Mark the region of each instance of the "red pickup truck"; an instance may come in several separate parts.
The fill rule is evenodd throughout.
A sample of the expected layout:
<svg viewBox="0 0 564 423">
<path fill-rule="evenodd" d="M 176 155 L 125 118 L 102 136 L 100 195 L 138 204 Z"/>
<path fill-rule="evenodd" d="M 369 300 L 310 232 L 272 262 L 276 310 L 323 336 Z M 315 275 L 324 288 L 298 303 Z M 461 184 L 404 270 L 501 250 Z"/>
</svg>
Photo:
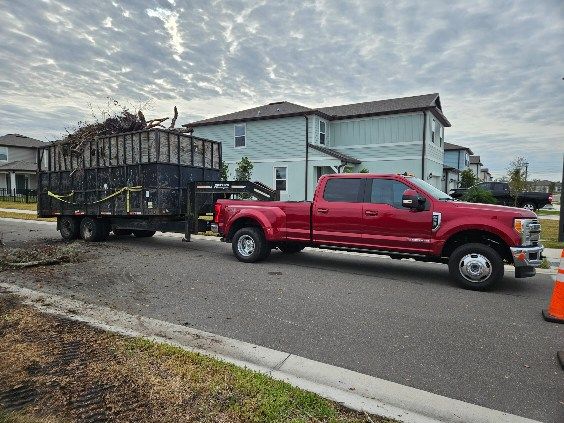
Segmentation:
<svg viewBox="0 0 564 423">
<path fill-rule="evenodd" d="M 504 276 L 504 263 L 514 264 L 516 278 L 533 276 L 541 261 L 540 226 L 536 214 L 531 211 L 511 207 L 460 202 L 425 182 L 412 176 L 383 174 L 337 174 L 321 176 L 312 201 L 297 202 L 229 200 L 218 200 L 215 205 L 213 229 L 220 233 L 224 241 L 231 242 L 234 255 L 242 262 L 255 262 L 266 259 L 274 247 L 287 254 L 299 252 L 305 247 L 371 252 L 388 255 L 395 259 L 412 258 L 422 261 L 447 263 L 452 278 L 467 289 L 482 290 L 490 288 Z"/>
</svg>

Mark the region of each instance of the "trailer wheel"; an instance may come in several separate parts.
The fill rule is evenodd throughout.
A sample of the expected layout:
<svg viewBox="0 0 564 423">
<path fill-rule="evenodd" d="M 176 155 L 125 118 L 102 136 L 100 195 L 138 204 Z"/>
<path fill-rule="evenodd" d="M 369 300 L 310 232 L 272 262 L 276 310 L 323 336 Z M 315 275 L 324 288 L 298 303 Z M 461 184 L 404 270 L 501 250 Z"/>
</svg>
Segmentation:
<svg viewBox="0 0 564 423">
<path fill-rule="evenodd" d="M 260 261 L 266 259 L 270 253 L 271 249 L 267 242 L 261 229 L 254 227 L 245 227 L 237 231 L 233 237 L 232 244 L 232 250 L 237 259 L 242 262 L 249 263 Z"/>
<path fill-rule="evenodd" d="M 456 248 L 450 257 L 448 263 L 450 275 L 463 287 L 467 289 L 481 291 L 489 289 L 502 279 L 504 272 L 504 266 L 503 261 L 499 253 L 492 248 L 486 245 L 478 243 L 470 243 Z"/>
<path fill-rule="evenodd" d="M 306 246 L 296 243 L 285 243 L 278 245 L 278 249 L 283 253 L 286 254 L 294 254 L 302 251 L 305 247 Z"/>
<path fill-rule="evenodd" d="M 89 217 L 85 217 L 81 222 L 80 227 L 80 235 L 83 240 L 87 242 L 98 242 L 107 239 L 109 232 L 109 225 L 104 221 L 97 219 Z"/>
<path fill-rule="evenodd" d="M 64 216 L 59 218 L 58 224 L 60 233 L 64 241 L 70 241 L 74 240 L 78 238 L 80 233 L 80 223 L 78 219 L 74 217 L 68 216 Z"/>
<path fill-rule="evenodd" d="M 133 234 L 133 231 L 128 229 L 116 229 L 118 228 L 114 229 L 113 230 L 114 235 L 119 236 L 128 236 Z"/>
<path fill-rule="evenodd" d="M 153 237 L 151 236 L 155 235 L 156 231 L 144 230 L 133 230 L 133 235 L 138 238 Z"/>
</svg>

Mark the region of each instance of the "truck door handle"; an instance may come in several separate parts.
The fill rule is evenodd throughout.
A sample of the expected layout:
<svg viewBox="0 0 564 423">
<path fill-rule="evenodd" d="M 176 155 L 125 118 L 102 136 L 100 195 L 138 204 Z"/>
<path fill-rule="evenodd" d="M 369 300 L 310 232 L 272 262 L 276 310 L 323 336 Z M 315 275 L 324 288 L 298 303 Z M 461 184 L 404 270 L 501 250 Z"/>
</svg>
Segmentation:
<svg viewBox="0 0 564 423">
<path fill-rule="evenodd" d="M 378 215 L 378 211 L 370 210 L 365 210 L 365 215 L 370 216 L 376 216 Z"/>
<path fill-rule="evenodd" d="M 325 208 L 318 208 L 318 213 L 325 214 L 327 214 L 329 210 Z"/>
</svg>

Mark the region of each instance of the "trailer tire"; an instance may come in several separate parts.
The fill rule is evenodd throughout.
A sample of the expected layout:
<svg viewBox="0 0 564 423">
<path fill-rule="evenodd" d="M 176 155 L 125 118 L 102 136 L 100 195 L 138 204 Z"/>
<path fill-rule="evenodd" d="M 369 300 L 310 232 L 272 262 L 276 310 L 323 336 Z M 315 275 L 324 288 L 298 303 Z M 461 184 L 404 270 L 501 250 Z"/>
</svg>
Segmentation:
<svg viewBox="0 0 564 423">
<path fill-rule="evenodd" d="M 64 216 L 59 218 L 58 224 L 60 233 L 62 238 L 66 241 L 70 241 L 78 239 L 80 232 L 80 222 L 77 218 L 69 216 Z"/>
<path fill-rule="evenodd" d="M 142 238 L 151 237 L 155 235 L 156 231 L 146 230 L 133 230 L 133 235 L 138 238 Z"/>
<path fill-rule="evenodd" d="M 451 277 L 459 283 L 463 287 L 470 290 L 483 291 L 490 289 L 502 279 L 504 274 L 504 263 L 499 253 L 494 249 L 484 244 L 478 243 L 471 243 L 457 247 L 450 256 L 448 264 Z"/>
<path fill-rule="evenodd" d="M 84 241 L 89 242 L 97 242 L 105 240 L 109 234 L 109 225 L 104 221 L 99 219 L 88 217 L 82 219 L 80 226 L 80 236 Z"/>
<path fill-rule="evenodd" d="M 254 227 L 245 227 L 238 230 L 233 237 L 232 244 L 232 249 L 235 256 L 241 262 L 250 263 L 257 262 L 266 259 L 269 255 L 271 251 L 271 247 L 266 240 L 264 234 L 260 228 Z"/>
<path fill-rule="evenodd" d="M 117 229 L 113 229 L 113 231 L 114 235 L 119 236 L 129 236 L 133 234 L 133 231 L 128 229 L 121 229 L 115 228 Z"/>
<path fill-rule="evenodd" d="M 287 254 L 295 254 L 302 251 L 305 247 L 305 246 L 298 243 L 285 243 L 278 245 L 278 248 L 282 253 Z"/>
</svg>

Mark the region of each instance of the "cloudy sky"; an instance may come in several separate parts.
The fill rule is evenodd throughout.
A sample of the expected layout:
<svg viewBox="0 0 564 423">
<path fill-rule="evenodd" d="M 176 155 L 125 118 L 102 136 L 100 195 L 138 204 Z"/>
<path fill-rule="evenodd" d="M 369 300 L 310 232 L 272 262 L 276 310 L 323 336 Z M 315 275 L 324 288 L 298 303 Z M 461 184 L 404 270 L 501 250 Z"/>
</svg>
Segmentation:
<svg viewBox="0 0 564 423">
<path fill-rule="evenodd" d="M 58 0 L 0 1 L 0 133 L 20 133 L 44 140 L 56 139 L 70 124 L 89 117 L 89 105 L 102 106 L 108 95 L 133 106 L 150 100 L 153 108 L 146 116 L 169 115 L 174 104 L 179 106 L 181 123 L 286 99 L 309 107 L 332 105 L 435 92 L 440 92 L 443 108 L 453 127 L 446 131 L 446 140 L 471 147 L 496 176 L 504 174 L 508 161 L 519 154 L 528 157 L 532 177 L 560 179 L 564 147 L 564 1 L 475 1 L 460 2 L 399 0 L 239 1 L 130 0 L 126 1 Z"/>
</svg>

